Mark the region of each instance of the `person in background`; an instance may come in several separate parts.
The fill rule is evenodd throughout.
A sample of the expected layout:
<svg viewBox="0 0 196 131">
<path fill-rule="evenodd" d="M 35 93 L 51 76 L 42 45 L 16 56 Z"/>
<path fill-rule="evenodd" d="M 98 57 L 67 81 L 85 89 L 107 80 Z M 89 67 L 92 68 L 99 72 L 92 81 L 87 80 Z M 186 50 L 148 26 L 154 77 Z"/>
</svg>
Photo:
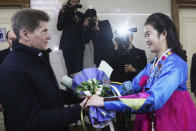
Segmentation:
<svg viewBox="0 0 196 131">
<path fill-rule="evenodd" d="M 114 45 L 112 40 L 113 36 L 111 26 L 108 20 L 99 21 L 97 15 L 97 13 L 95 9 L 87 9 L 85 13 L 84 25 L 83 38 L 82 36 L 83 40 L 84 43 L 88 43 L 91 39 L 92 40 L 94 47 L 94 62 L 97 68 L 102 60 L 104 60 L 110 64 L 111 62 L 111 58 L 114 51 Z"/>
<path fill-rule="evenodd" d="M 11 30 L 6 33 L 6 38 L 9 45 L 10 46 L 6 49 L 0 51 L 0 67 L 1 65 L 1 64 L 5 58 L 12 50 L 12 41 L 17 39 L 15 34 L 14 34 L 13 30 Z M 4 120 L 5 128 L 7 129 L 8 128 L 6 114 L 4 113 L 3 112 L 4 116 Z M 1 104 L 0 105 L 0 111 L 4 112 L 2 111 L 4 110 Z"/>
<path fill-rule="evenodd" d="M 0 29 L 0 39 L 3 39 L 3 34 Z"/>
<path fill-rule="evenodd" d="M 190 73 L 191 87 L 191 92 L 193 92 L 195 97 L 196 97 L 196 53 L 194 53 L 192 57 L 191 68 Z"/>
<path fill-rule="evenodd" d="M 6 38 L 9 45 L 10 46 L 6 49 L 0 51 L 0 66 L 6 56 L 11 52 L 12 48 L 12 41 L 16 39 L 16 36 L 12 30 L 10 32 L 9 30 L 6 34 Z"/>
<path fill-rule="evenodd" d="M 112 57 L 111 66 L 113 67 L 113 71 L 110 78 L 111 81 L 116 82 L 132 81 L 135 76 L 146 66 L 147 62 L 145 51 L 137 48 L 133 45 L 133 32 L 127 32 L 127 33 L 122 35 L 118 33 L 116 38 L 113 38 L 115 45 L 115 49 L 114 53 Z M 131 114 L 127 113 L 122 113 L 118 112 L 117 115 L 117 126 L 119 130 L 122 130 L 127 131 L 131 130 Z"/>
<path fill-rule="evenodd" d="M 156 57 L 134 78 L 132 82 L 128 81 L 123 83 L 120 89 L 127 87 L 124 93 L 121 97 L 117 97 L 103 98 L 96 95 L 92 96 L 88 101 L 86 106 L 99 106 L 103 107 L 108 110 L 123 112 L 137 113 L 134 124 L 134 130 L 137 131 L 186 131 L 193 131 L 196 129 L 196 125 L 192 123 L 196 123 L 196 109 L 194 104 L 187 89 L 186 84 L 188 76 L 188 67 L 185 61 L 186 58 L 182 50 L 182 47 L 179 41 L 177 36 L 177 32 L 175 26 L 172 21 L 167 15 L 160 13 L 154 13 L 148 17 L 145 23 L 144 32 L 145 36 L 145 40 L 151 52 L 155 53 Z"/>
<path fill-rule="evenodd" d="M 57 28 L 60 32 L 62 29 L 62 33 L 60 41 L 59 49 L 61 49 L 62 50 L 68 75 L 70 75 L 80 71 L 83 69 L 83 63 L 84 49 L 84 45 L 82 42 L 81 34 L 83 26 L 84 14 L 76 10 L 79 8 L 81 8 L 80 1 L 81 0 L 68 0 L 68 2 L 62 6 L 62 8 L 60 11 L 58 17 Z"/>
<path fill-rule="evenodd" d="M 187 62 L 187 51 L 184 49 L 182 49 L 186 57 L 185 61 Z"/>
<path fill-rule="evenodd" d="M 47 23 L 49 20 L 49 16 L 43 11 L 32 9 L 22 9 L 15 13 L 11 20 L 13 30 L 19 40 L 13 42 L 12 48 L 12 52 L 7 55 L 0 68 L 0 100 L 7 118 L 7 123 L 8 127 L 7 131 L 66 131 L 68 125 L 80 119 L 80 112 L 86 101 L 86 99 L 82 102 L 80 98 L 79 98 L 71 92 L 67 91 L 60 90 L 55 76 L 51 66 L 49 62 L 44 57 L 42 52 L 48 50 L 48 41 L 52 38 L 48 33 Z M 81 102 L 72 107 L 64 107 L 64 104 L 78 103 L 76 102 Z"/>
<path fill-rule="evenodd" d="M 139 49 L 134 46 L 132 42 L 133 42 L 133 33 L 130 32 L 125 35 L 126 36 L 120 36 L 122 35 L 117 36 L 114 41 L 115 43 L 115 51 L 113 56 L 112 59 L 111 65 L 113 68 L 114 69 L 111 75 L 111 81 L 121 82 L 128 81 L 128 80 L 132 81 L 135 76 L 146 66 L 147 62 L 147 58 L 144 50 Z"/>
</svg>

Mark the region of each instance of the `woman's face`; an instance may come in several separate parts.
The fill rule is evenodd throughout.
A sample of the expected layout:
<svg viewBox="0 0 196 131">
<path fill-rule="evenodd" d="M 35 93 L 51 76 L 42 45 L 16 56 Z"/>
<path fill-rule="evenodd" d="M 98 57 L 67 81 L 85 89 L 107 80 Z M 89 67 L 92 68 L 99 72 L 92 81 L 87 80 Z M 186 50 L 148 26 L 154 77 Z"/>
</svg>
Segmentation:
<svg viewBox="0 0 196 131">
<path fill-rule="evenodd" d="M 145 41 L 146 41 L 148 48 L 149 46 L 150 51 L 154 53 L 158 53 L 164 49 L 164 46 L 166 46 L 166 35 L 162 33 L 163 34 L 158 35 L 157 29 L 156 31 L 153 26 L 150 25 L 146 25 L 144 28 Z"/>
</svg>

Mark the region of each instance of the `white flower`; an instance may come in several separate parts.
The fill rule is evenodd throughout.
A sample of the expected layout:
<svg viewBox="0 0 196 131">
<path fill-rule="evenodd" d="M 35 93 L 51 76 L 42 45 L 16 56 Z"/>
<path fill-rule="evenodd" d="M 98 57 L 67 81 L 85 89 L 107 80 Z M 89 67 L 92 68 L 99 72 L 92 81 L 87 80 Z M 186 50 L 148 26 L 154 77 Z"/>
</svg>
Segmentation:
<svg viewBox="0 0 196 131">
<path fill-rule="evenodd" d="M 97 80 L 96 79 L 92 79 L 93 82 L 97 82 Z"/>
<path fill-rule="evenodd" d="M 103 88 L 103 85 L 98 85 L 98 88 Z"/>
<path fill-rule="evenodd" d="M 103 87 L 102 86 L 100 87 L 99 85 L 98 89 L 96 86 L 96 91 L 94 92 L 98 95 L 102 95 L 101 94 Z"/>
<path fill-rule="evenodd" d="M 88 83 L 90 83 L 91 85 L 92 82 L 91 78 L 90 80 L 89 78 Z"/>
<path fill-rule="evenodd" d="M 89 92 L 91 91 L 84 91 L 84 94 L 87 96 L 91 96 L 93 95 Z"/>
</svg>

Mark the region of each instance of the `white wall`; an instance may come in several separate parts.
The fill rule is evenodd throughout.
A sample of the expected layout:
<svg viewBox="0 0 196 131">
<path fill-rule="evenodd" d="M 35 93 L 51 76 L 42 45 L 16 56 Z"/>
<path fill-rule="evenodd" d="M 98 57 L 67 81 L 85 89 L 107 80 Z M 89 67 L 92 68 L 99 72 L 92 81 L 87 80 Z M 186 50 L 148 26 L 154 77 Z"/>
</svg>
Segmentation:
<svg viewBox="0 0 196 131">
<path fill-rule="evenodd" d="M 171 16 L 171 4 L 170 0 L 81 0 L 81 5 L 82 3 L 83 7 L 81 10 L 83 13 L 88 7 L 92 7 L 96 9 L 100 20 L 107 19 L 110 21 L 113 31 L 117 28 L 125 24 L 127 24 L 127 26 L 137 27 L 137 33 L 134 33 L 135 40 L 134 41 L 134 45 L 137 47 L 145 50 L 149 61 L 151 58 L 155 56 L 149 52 L 145 43 L 144 39 L 143 26 L 146 19 L 150 14 L 157 12 L 161 12 Z M 31 0 L 31 8 L 33 8 L 40 9 L 45 11 L 50 15 L 51 19 L 49 23 L 49 30 L 52 37 L 51 41 L 49 43 L 49 47 L 53 49 L 57 47 L 58 47 L 60 39 L 61 33 L 60 31 L 57 31 L 56 26 L 57 21 L 58 13 L 62 4 L 67 1 L 63 0 L 47 0 L 47 2 L 44 0 Z M 54 68 L 58 81 L 65 73 L 66 75 L 66 70 L 64 67 L 64 63 L 61 51 L 53 51 L 51 58 L 51 63 Z"/>
<path fill-rule="evenodd" d="M 135 38 L 135 45 L 138 47 L 146 50 L 148 54 L 148 57 L 151 58 L 151 54 L 149 54 L 147 49 L 146 48 L 144 40 L 143 30 L 143 26 L 146 19 L 150 14 L 157 12 L 161 12 L 167 14 L 171 17 L 171 4 L 170 0 L 81 0 L 81 5 L 82 3 L 83 7 L 81 10 L 83 13 L 88 7 L 92 7 L 97 10 L 98 16 L 100 20 L 106 19 L 110 20 L 111 26 L 112 24 L 113 31 L 118 27 L 123 25 L 126 24 L 129 26 L 137 27 L 138 28 L 138 32 L 134 34 Z M 51 19 L 50 24 L 49 22 L 50 32 L 52 36 L 52 40 L 49 43 L 49 47 L 53 49 L 56 45 L 58 47 L 60 37 L 61 33 L 60 31 L 57 31 L 56 26 L 57 21 L 58 13 L 62 4 L 67 1 L 63 0 L 47 0 L 47 2 L 44 0 L 31 0 L 31 8 L 41 9 L 45 11 L 50 15 Z"/>
</svg>

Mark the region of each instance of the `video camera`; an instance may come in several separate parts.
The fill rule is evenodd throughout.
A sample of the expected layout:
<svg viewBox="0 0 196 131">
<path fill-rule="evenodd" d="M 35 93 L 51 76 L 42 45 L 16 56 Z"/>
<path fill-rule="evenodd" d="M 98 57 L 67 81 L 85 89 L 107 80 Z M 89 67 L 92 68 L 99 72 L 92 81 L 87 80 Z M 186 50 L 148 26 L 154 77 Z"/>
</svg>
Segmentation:
<svg viewBox="0 0 196 131">
<path fill-rule="evenodd" d="M 97 17 L 97 13 L 95 9 L 87 9 L 85 12 L 85 18 L 89 19 L 88 20 L 88 28 L 93 29 L 94 29 L 97 23 L 95 22 L 97 22 L 97 18 L 95 17 Z"/>
<path fill-rule="evenodd" d="M 70 2 L 66 2 L 68 3 L 64 3 L 63 6 L 65 8 L 69 11 L 70 11 L 74 10 L 78 8 L 82 8 L 82 5 L 80 4 L 78 4 L 74 6 L 71 5 Z"/>
</svg>

